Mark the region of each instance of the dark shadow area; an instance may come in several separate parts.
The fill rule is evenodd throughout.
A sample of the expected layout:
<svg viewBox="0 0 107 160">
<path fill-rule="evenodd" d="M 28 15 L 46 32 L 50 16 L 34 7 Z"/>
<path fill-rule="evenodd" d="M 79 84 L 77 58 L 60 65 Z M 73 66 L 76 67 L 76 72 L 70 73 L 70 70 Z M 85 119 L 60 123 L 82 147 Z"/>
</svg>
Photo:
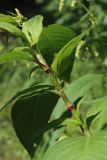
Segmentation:
<svg viewBox="0 0 107 160">
<path fill-rule="evenodd" d="M 0 3 L 0 11 L 1 13 L 5 13 L 6 15 L 7 11 L 14 12 L 14 9 L 17 8 L 26 16 L 29 17 L 33 15 L 33 14 L 37 14 L 40 10 L 40 8 L 41 6 L 36 4 L 34 0 L 2 0 Z"/>
</svg>

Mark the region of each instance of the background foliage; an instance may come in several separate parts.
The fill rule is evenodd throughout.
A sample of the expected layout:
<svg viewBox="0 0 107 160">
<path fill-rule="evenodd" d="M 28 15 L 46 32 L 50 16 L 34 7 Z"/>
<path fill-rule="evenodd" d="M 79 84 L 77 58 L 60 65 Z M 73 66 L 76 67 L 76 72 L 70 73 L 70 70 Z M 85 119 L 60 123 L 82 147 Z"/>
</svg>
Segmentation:
<svg viewBox="0 0 107 160">
<path fill-rule="evenodd" d="M 69 25 L 73 31 L 73 36 L 75 36 L 93 23 L 93 25 L 96 25 L 96 29 L 91 32 L 90 36 L 88 36 L 84 46 L 79 49 L 79 45 L 76 51 L 76 57 L 73 68 L 72 72 L 72 76 L 70 79 L 72 85 L 69 94 L 72 93 L 72 100 L 76 100 L 77 96 L 83 96 L 87 94 L 87 100 L 84 104 L 83 114 L 88 108 L 84 106 L 90 106 L 90 100 L 100 98 L 107 95 L 107 78 L 106 76 L 98 82 L 97 77 L 93 77 L 93 73 L 102 74 L 106 74 L 107 68 L 107 56 L 106 49 L 107 33 L 106 29 L 107 25 L 107 15 L 106 10 L 107 4 L 106 0 L 99 1 L 95 0 L 91 1 L 81 1 L 84 3 L 81 3 L 85 5 L 79 5 L 77 4 L 75 5 L 71 4 L 71 0 L 68 0 L 65 4 L 63 9 L 59 13 L 59 1 L 57 0 L 48 1 L 42 0 L 35 0 L 35 5 L 37 9 L 26 13 L 26 9 L 22 5 L 22 10 L 26 16 L 30 17 L 38 13 L 39 13 L 45 16 L 44 23 L 45 26 L 54 23 L 60 24 Z M 42 71 L 37 71 L 31 75 L 31 77 L 29 80 L 29 73 L 32 67 L 32 63 L 25 62 L 21 62 L 15 63 L 1 64 L 0 67 L 0 106 L 2 107 L 15 93 L 21 89 L 25 89 L 33 84 L 39 84 L 41 80 L 41 82 L 48 83 L 49 81 L 46 76 Z M 29 158 L 26 152 L 18 141 L 11 125 L 11 120 L 9 115 L 10 111 L 10 108 L 8 108 L 1 113 L 0 114 L 0 123 L 1 121 L 0 130 L 0 159 L 5 160 L 14 159 L 19 160 L 29 159 Z M 40 146 L 38 150 L 38 153 L 36 158 L 41 159 L 42 156 L 46 149 L 54 144 L 59 136 L 59 133 L 61 133 L 60 139 L 67 137 L 72 137 L 74 132 L 73 128 L 69 127 L 62 133 L 63 128 L 60 130 L 56 130 L 54 134 L 51 131 L 47 134 L 45 134 Z M 9 49 L 21 45 L 20 39 L 18 38 L 15 40 L 10 34 L 5 32 L 0 32 L 0 54 L 4 53 Z M 75 80 L 90 73 L 88 78 L 89 82 L 93 80 L 93 85 L 86 89 L 86 88 L 82 91 L 80 87 L 81 86 L 77 87 L 77 83 Z M 60 114 L 63 110 L 63 105 L 61 110 L 57 107 L 52 117 L 58 118 Z M 98 129 L 100 128 L 102 123 L 104 123 L 105 119 L 103 119 L 102 122 L 93 122 L 93 128 L 95 128 L 95 123 L 98 123 L 97 128 Z M 90 12 L 88 14 L 83 6 L 86 5 Z M 98 107 L 98 100 L 93 101 L 93 106 L 97 104 Z M 106 101 L 107 98 L 105 97 L 105 100 L 101 100 L 104 102 L 104 106 L 107 105 Z M 87 85 L 87 80 L 84 80 L 84 86 Z M 102 114 L 107 112 L 105 107 Z M 77 127 L 77 135 L 80 131 Z M 92 111 L 91 111 L 87 115 L 88 118 Z M 59 105 L 62 102 L 58 101 Z M 48 141 L 50 137 L 52 140 Z M 8 44 L 7 41 L 7 36 L 8 38 Z M 23 3 L 28 3 L 27 1 Z M 92 13 L 92 16 L 89 14 Z M 92 86 L 95 85 L 95 87 Z"/>
</svg>

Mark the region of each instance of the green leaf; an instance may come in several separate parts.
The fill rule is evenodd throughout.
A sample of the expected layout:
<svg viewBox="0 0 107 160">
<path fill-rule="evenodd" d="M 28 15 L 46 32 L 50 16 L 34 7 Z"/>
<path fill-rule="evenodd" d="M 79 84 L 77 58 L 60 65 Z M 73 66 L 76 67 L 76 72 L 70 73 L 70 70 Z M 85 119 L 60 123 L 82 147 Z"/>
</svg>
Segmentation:
<svg viewBox="0 0 107 160">
<path fill-rule="evenodd" d="M 56 24 L 51 24 L 53 25 L 48 25 L 48 27 L 44 27 L 38 43 L 38 46 L 45 59 L 50 66 L 54 58 L 55 54 L 57 54 L 62 47 L 73 38 L 75 37 L 75 33 L 68 27 L 62 25 Z"/>
<path fill-rule="evenodd" d="M 16 22 L 12 16 L 8 15 L 0 14 L 0 22 L 8 22 L 9 23 L 16 24 Z"/>
<path fill-rule="evenodd" d="M 39 130 L 39 131 L 35 133 L 32 139 L 33 140 L 34 140 L 44 133 L 45 132 L 51 129 L 52 129 L 62 126 L 77 126 L 81 125 L 81 122 L 77 120 L 69 118 L 64 117 L 60 117 L 60 118 L 54 120 L 50 122 L 45 126 Z"/>
<path fill-rule="evenodd" d="M 33 73 L 34 72 L 39 69 L 42 69 L 38 66 L 40 65 L 35 65 L 37 66 L 34 66 L 31 70 L 29 74 L 29 79 Z"/>
<path fill-rule="evenodd" d="M 76 160 L 74 159 L 81 160 L 107 160 L 107 131 L 103 132 L 99 132 L 90 136 L 77 136 L 70 138 L 66 138 L 63 140 L 59 142 L 47 151 L 44 156 L 41 160 L 51 160 L 49 159 L 56 160 Z"/>
<path fill-rule="evenodd" d="M 8 51 L 8 52 L 1 55 L 0 56 L 0 64 L 12 61 L 19 61 L 23 60 L 32 61 L 33 60 L 31 56 L 30 57 L 29 48 L 25 47 L 19 47 L 14 49 L 10 51 Z"/>
<path fill-rule="evenodd" d="M 81 111 L 80 110 L 81 106 L 84 101 L 86 97 L 80 97 L 78 100 L 76 108 L 78 114 L 79 116 Z"/>
<path fill-rule="evenodd" d="M 104 125 L 106 128 L 107 124 L 107 96 L 105 97 L 103 97 L 92 101 L 87 104 L 89 106 L 88 109 L 89 107 L 86 117 L 86 121 L 88 121 L 90 117 L 95 116 L 93 115 L 97 115 L 93 120 L 91 123 L 91 128 L 94 130 L 99 130 L 103 129 Z"/>
<path fill-rule="evenodd" d="M 97 113 L 92 115 L 87 118 L 86 121 L 87 126 L 90 128 L 92 123 L 96 118 L 96 116 L 97 118 L 100 113 L 101 112 L 99 112 Z"/>
<path fill-rule="evenodd" d="M 61 80 L 68 82 L 69 84 L 71 79 L 71 75 L 73 64 L 72 62 L 67 69 L 67 70 L 64 71 L 62 75 L 60 75 L 60 79 L 63 79 Z M 74 61 L 73 60 L 73 62 L 74 62 Z"/>
<path fill-rule="evenodd" d="M 103 75 L 97 74 L 88 74 L 86 75 L 85 75 L 75 80 L 70 84 L 66 85 L 65 90 L 65 92 L 67 96 L 71 101 L 71 102 L 75 103 L 73 102 L 77 101 L 78 98 L 86 96 L 93 87 L 97 86 L 102 83 L 103 77 Z M 56 114 L 56 118 L 58 118 L 62 112 L 63 113 L 66 109 L 66 107 L 63 101 L 61 100 L 63 99 L 59 99 L 59 100 L 56 107 L 55 108 L 54 114 Z"/>
<path fill-rule="evenodd" d="M 0 29 L 3 29 L 7 31 L 16 36 L 19 36 L 24 37 L 24 35 L 21 30 L 14 25 L 10 23 L 6 22 L 1 22 L 0 20 Z"/>
<path fill-rule="evenodd" d="M 89 92 L 93 86 L 94 87 L 97 86 L 102 83 L 103 79 L 104 76 L 101 74 L 87 74 L 83 76 L 82 76 L 79 78 L 75 80 L 69 85 L 66 86 L 66 93 L 71 100 L 71 101 L 75 102 L 74 101 L 80 97 L 87 96 L 85 95 L 89 94 Z"/>
<path fill-rule="evenodd" d="M 51 66 L 53 71 L 59 76 L 60 76 L 65 72 L 66 72 L 70 65 L 71 65 L 71 69 L 74 61 L 75 53 L 73 51 L 83 37 L 89 33 L 89 29 L 85 31 L 78 36 L 74 38 L 74 39 L 70 41 L 62 48 L 61 49 L 58 53 L 54 59 L 54 60 Z"/>
<path fill-rule="evenodd" d="M 20 91 L 9 100 L 0 110 L 0 112 L 4 109 L 10 104 L 14 102 L 20 98 L 23 99 L 21 98 L 25 99 L 23 98 L 29 98 L 34 96 L 38 94 L 36 93 L 42 93 L 42 90 L 48 91 L 49 90 L 53 90 L 54 89 L 53 86 L 48 85 L 44 84 L 40 84 L 38 85 L 34 85 L 24 90 Z"/>
<path fill-rule="evenodd" d="M 33 157 L 36 150 L 38 146 L 41 141 L 43 133 L 38 137 L 34 139 L 32 139 L 32 136 L 38 132 L 43 126 L 47 125 L 48 121 L 53 110 L 56 104 L 59 97 L 59 96 L 49 90 L 46 90 L 42 89 L 41 92 L 38 92 L 30 97 L 27 96 L 23 97 L 23 96 L 19 98 L 13 106 L 12 109 L 11 113 L 13 126 L 17 135 L 21 142 L 24 146 L 28 152 L 31 157 Z M 35 146 L 36 144 L 36 148 Z"/>
<path fill-rule="evenodd" d="M 89 74 L 85 75 L 73 81 L 72 83 L 65 86 L 65 90 L 66 94 L 71 101 L 72 102 L 74 103 L 78 98 L 86 96 L 90 92 L 91 88 L 93 88 L 97 86 L 102 83 L 103 77 L 103 75 L 93 74 Z M 58 101 L 58 102 L 53 112 L 52 117 L 58 118 L 66 111 L 66 107 L 64 103 L 61 98 Z M 62 127 L 61 129 L 55 130 L 52 134 L 52 139 L 51 137 L 52 142 L 50 142 L 52 146 L 55 142 L 56 144 L 56 139 L 61 135 L 64 130 Z M 78 111 L 79 113 L 79 109 L 78 107 Z M 82 109 L 82 106 L 81 107 Z"/>
<path fill-rule="evenodd" d="M 80 125 L 81 125 L 81 122 L 77 120 L 69 118 L 65 119 L 61 124 L 62 125 L 68 126 L 72 126 L 75 125 L 73 126 Z"/>
<path fill-rule="evenodd" d="M 52 92 L 53 88 L 53 86 L 48 85 L 44 84 L 40 84 L 38 85 L 34 85 L 29 88 L 26 89 L 19 92 L 10 100 L 8 102 L 5 106 L 2 107 L 0 111 L 1 111 L 12 103 L 12 105 L 15 104 L 14 106 L 18 105 L 20 102 L 20 105 L 23 104 L 22 108 L 21 109 L 19 105 L 15 110 L 17 109 L 20 109 L 20 110 L 16 113 L 20 113 L 20 117 L 22 115 L 23 119 L 25 116 L 27 119 L 23 122 L 27 123 L 26 125 L 30 128 L 29 131 L 29 135 L 31 132 L 31 137 L 29 137 L 30 144 L 32 145 L 33 142 L 35 143 L 39 141 L 40 143 L 42 136 L 41 134 L 38 140 L 38 138 L 34 141 L 33 137 L 36 133 L 37 132 L 39 132 L 39 128 L 40 129 L 47 125 L 48 121 L 45 123 L 45 121 L 46 117 L 52 108 L 52 111 L 55 106 L 57 99 L 58 101 L 58 96 Z M 36 150 L 34 146 L 29 146 L 29 142 L 25 143 L 24 144 L 23 140 L 24 142 L 23 133 L 20 139 L 20 133 L 19 129 L 18 131 L 16 131 L 20 140 L 23 144 L 24 146 L 28 151 L 30 155 Z M 29 117 L 33 119 L 34 118 L 34 119 L 37 118 L 39 124 L 41 124 L 40 127 L 36 128 L 37 129 L 35 133 L 34 129 L 33 131 L 32 124 L 33 120 L 32 119 L 32 123 L 30 120 L 29 122 Z M 21 112 L 19 111 L 22 109 L 22 111 L 23 111 L 24 108 L 23 107 L 26 107 L 27 107 L 26 112 L 25 112 Z M 19 121 L 20 119 L 19 115 L 17 116 L 16 114 L 16 118 L 19 123 Z M 36 117 L 33 117 L 33 116 L 30 111 L 32 110 L 33 113 L 35 113 L 34 116 Z M 48 97 L 50 98 L 51 102 L 48 103 Z M 24 135 L 26 138 L 26 131 L 25 129 Z M 40 122 L 43 122 L 44 122 L 44 126 L 41 126 L 43 123 Z M 35 124 L 35 128 L 36 127 L 39 125 L 37 124 Z M 42 104 L 42 101 L 44 105 L 46 104 L 48 105 L 44 106 Z M 22 124 L 20 122 L 18 125 L 18 126 Z M 28 125 L 28 124 L 31 122 L 31 124 L 32 125 Z M 26 104 L 28 105 L 24 106 L 24 104 L 28 103 Z M 38 112 L 36 115 L 36 110 Z M 43 102 L 46 100 L 46 103 Z M 40 120 L 40 118 L 44 120 Z M 51 106 L 49 105 L 54 104 Z M 39 116 L 42 115 L 43 117 Z M 44 133 L 43 131 L 42 134 Z M 49 93 L 49 97 L 48 95 Z M 53 95 L 53 99 L 52 97 Z M 40 99 L 40 103 L 39 101 Z M 47 109 L 48 107 L 48 111 Z M 26 116 L 27 113 L 27 117 Z M 36 123 L 36 121 L 34 122 Z M 20 127 L 18 128 L 20 129 Z M 26 128 L 27 130 L 27 127 Z M 39 143 L 38 144 L 39 146 Z"/>
<path fill-rule="evenodd" d="M 104 109 L 105 109 L 107 102 L 107 97 L 103 97 L 89 102 L 87 104 L 89 105 L 88 109 L 89 107 L 86 117 L 87 118 L 99 112 Z"/>
<path fill-rule="evenodd" d="M 38 16 L 35 16 L 31 18 L 27 21 L 25 22 L 23 26 L 22 31 L 26 36 L 31 45 L 36 44 L 38 43 L 40 35 L 41 35 L 42 29 L 42 25 L 43 17 L 40 15 L 36 15 Z"/>
<path fill-rule="evenodd" d="M 34 140 L 44 133 L 45 132 L 49 130 L 53 129 L 59 126 L 63 126 L 63 122 L 64 122 L 66 118 L 65 117 L 61 117 L 59 118 L 54 120 L 50 122 L 39 130 L 38 129 L 38 133 L 37 131 L 32 138 L 32 140 Z M 65 123 L 65 125 L 66 125 L 66 124 Z"/>
</svg>

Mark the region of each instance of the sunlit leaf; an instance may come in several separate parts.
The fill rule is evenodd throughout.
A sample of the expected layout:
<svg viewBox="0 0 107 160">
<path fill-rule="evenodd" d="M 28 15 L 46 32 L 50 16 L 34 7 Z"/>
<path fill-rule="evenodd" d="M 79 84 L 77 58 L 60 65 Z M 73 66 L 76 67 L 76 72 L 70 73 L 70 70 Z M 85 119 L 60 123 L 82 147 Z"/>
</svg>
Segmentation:
<svg viewBox="0 0 107 160">
<path fill-rule="evenodd" d="M 55 57 L 53 62 L 51 66 L 53 71 L 59 76 L 61 76 L 66 70 L 67 72 L 67 70 L 72 63 L 73 66 L 75 54 L 73 51 L 83 37 L 89 33 L 89 30 L 87 30 L 85 31 L 78 36 L 73 39 L 70 41 L 62 48 L 61 49 Z M 72 66 L 71 67 L 72 69 Z"/>
<path fill-rule="evenodd" d="M 16 24 L 16 21 L 11 17 L 13 16 L 8 15 L 0 14 L 0 22 L 8 22 L 14 24 Z"/>
<path fill-rule="evenodd" d="M 107 144 L 107 133 L 106 131 L 104 132 L 99 132 L 96 134 L 95 134 L 88 136 L 75 136 L 71 138 L 66 138 L 63 140 L 59 142 L 48 150 L 42 159 L 43 160 L 48 160 L 52 159 L 59 160 L 76 160 L 74 159 L 81 160 L 106 160 L 107 158 L 107 150 L 106 152 Z"/>
<path fill-rule="evenodd" d="M 16 36 L 19 36 L 24 37 L 24 35 L 21 30 L 14 25 L 10 23 L 6 22 L 1 22 L 0 20 L 0 29 L 6 30 L 7 31 Z"/>
<path fill-rule="evenodd" d="M 32 18 L 25 22 L 23 26 L 22 31 L 26 36 L 31 45 L 36 44 L 34 43 L 38 43 L 40 35 L 41 35 L 42 29 L 42 25 L 43 17 L 40 15 L 39 15 L 32 17 Z"/>
</svg>

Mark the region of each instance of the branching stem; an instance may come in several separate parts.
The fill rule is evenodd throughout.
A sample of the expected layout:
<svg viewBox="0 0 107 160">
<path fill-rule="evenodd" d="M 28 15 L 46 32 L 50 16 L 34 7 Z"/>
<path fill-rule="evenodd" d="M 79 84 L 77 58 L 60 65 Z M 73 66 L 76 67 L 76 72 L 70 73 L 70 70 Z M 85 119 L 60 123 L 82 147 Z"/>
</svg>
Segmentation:
<svg viewBox="0 0 107 160">
<path fill-rule="evenodd" d="M 48 65 L 40 52 L 40 51 L 37 46 L 33 46 L 32 49 L 33 53 L 32 51 L 32 56 L 34 57 L 35 61 L 42 69 L 42 70 L 48 74 L 52 82 L 52 83 L 55 87 L 55 89 L 58 93 L 60 97 L 61 97 L 65 104 L 67 108 L 67 109 L 71 111 L 74 118 L 77 120 L 81 121 L 81 125 L 82 124 L 80 127 L 83 133 L 87 133 L 89 129 L 88 128 L 86 125 L 87 124 L 84 124 L 82 120 L 79 116 L 77 112 L 73 103 L 69 100 L 64 91 L 58 79 L 55 74 L 52 70 Z"/>
</svg>

